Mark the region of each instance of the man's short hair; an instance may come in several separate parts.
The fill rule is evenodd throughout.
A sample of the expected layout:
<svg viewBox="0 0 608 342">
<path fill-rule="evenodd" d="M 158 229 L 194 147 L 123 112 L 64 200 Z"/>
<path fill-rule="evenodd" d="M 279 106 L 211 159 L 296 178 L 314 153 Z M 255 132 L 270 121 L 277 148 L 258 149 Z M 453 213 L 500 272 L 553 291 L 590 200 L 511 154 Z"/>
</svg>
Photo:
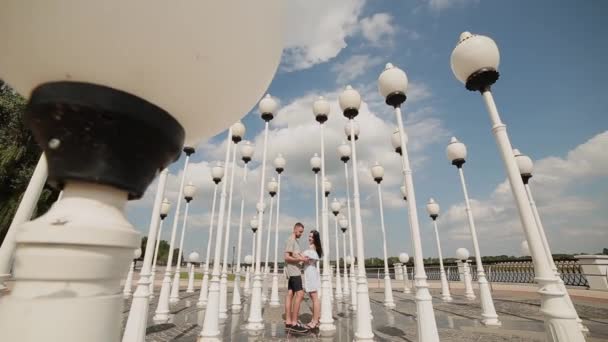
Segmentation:
<svg viewBox="0 0 608 342">
<path fill-rule="evenodd" d="M 299 227 L 302 227 L 300 228 L 304 229 L 304 225 L 300 222 L 297 222 L 294 226 L 294 230 Z"/>
</svg>

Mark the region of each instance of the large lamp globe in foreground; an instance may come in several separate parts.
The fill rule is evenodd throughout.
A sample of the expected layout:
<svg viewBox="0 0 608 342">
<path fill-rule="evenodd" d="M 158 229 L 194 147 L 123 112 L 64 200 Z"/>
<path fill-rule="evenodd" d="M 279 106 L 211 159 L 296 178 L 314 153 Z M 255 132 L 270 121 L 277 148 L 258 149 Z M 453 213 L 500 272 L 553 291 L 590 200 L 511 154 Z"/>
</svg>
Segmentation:
<svg viewBox="0 0 608 342">
<path fill-rule="evenodd" d="M 506 125 L 502 122 L 491 91 L 491 87 L 499 78 L 498 67 L 500 60 L 499 50 L 495 42 L 490 37 L 463 32 L 451 55 L 450 64 L 455 77 L 464 84 L 468 90 L 480 92 L 484 101 L 491 120 L 492 130 L 502 158 L 520 216 L 525 235 L 528 242 L 535 270 L 536 280 L 540 287 L 539 292 L 541 296 L 541 311 L 545 320 L 545 327 L 547 339 L 558 342 L 563 341 L 570 341 L 577 342 L 585 340 L 576 320 L 577 316 L 576 311 L 569 305 L 564 292 L 559 286 L 559 282 L 551 268 L 551 263 L 544 247 L 526 193 L 515 158 L 512 152 L 512 146 L 506 129 Z"/>
<path fill-rule="evenodd" d="M 118 280 L 126 273 L 133 249 L 139 246 L 139 235 L 124 217 L 123 208 L 128 198 L 139 198 L 157 174 L 177 157 L 184 143 L 192 148 L 198 140 L 215 134 L 246 113 L 269 85 L 281 54 L 281 2 L 277 0 L 258 3 L 241 2 L 236 12 L 234 4 L 217 1 L 185 1 L 171 7 L 159 1 L 50 1 L 38 2 L 7 0 L 0 13 L 0 40 L 6 43 L 0 53 L 0 77 L 29 100 L 24 120 L 47 157 L 50 183 L 63 188 L 64 196 L 45 215 L 18 228 L 14 270 L 15 284 L 11 293 L 0 298 L 0 330 L 6 340 L 116 341 L 120 339 L 122 302 Z M 154 244 L 157 227 L 150 232 L 148 243 Z M 150 264 L 153 253 L 145 253 L 144 265 Z M 65 263 L 66 258 L 80 263 Z M 245 56 L 242 49 L 253 51 Z"/>
</svg>

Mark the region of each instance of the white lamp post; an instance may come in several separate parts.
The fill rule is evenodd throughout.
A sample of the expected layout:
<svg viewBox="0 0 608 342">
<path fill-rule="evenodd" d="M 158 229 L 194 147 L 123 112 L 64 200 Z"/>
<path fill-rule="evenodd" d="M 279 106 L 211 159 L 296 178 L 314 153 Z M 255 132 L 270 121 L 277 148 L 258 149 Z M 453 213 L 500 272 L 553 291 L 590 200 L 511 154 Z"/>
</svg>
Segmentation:
<svg viewBox="0 0 608 342">
<path fill-rule="evenodd" d="M 250 278 L 250 273 L 251 275 L 250 269 L 252 262 L 253 264 L 253 259 L 252 255 L 246 255 L 244 259 L 244 264 L 246 265 L 245 272 L 244 295 L 247 296 L 250 294 L 250 285 L 251 287 Z"/>
<path fill-rule="evenodd" d="M 171 203 L 166 197 L 162 202 L 160 208 L 160 221 L 158 224 L 158 232 L 156 236 L 154 255 L 152 261 L 152 272 L 151 270 L 149 289 L 150 298 L 154 298 L 154 284 L 156 272 L 156 265 L 158 257 L 158 254 L 162 231 L 164 220 L 167 216 L 171 208 Z M 168 168 L 161 171 L 165 173 L 164 178 L 166 184 L 166 179 L 168 171 Z M 164 183 L 163 185 L 163 190 L 157 189 L 157 194 L 159 190 L 164 194 Z M 161 172 L 161 178 L 163 175 Z M 160 177 L 159 179 L 159 185 L 160 183 Z"/>
<path fill-rule="evenodd" d="M 206 251 L 206 255 L 204 271 L 197 307 L 202 308 L 206 307 L 208 299 L 209 283 L 209 272 L 210 254 L 212 247 L 211 243 L 213 239 L 214 225 L 215 211 L 217 195 L 218 185 L 224 176 L 225 172 L 224 168 L 221 162 L 217 162 L 216 165 L 211 168 L 212 181 L 214 182 L 214 188 L 210 221 L 208 241 Z"/>
<path fill-rule="evenodd" d="M 327 231 L 328 238 L 325 242 L 323 247 L 324 251 L 328 258 L 329 270 L 328 268 L 329 274 L 329 282 L 330 296 L 332 303 L 334 299 L 333 285 L 332 281 L 333 273 L 333 268 L 330 263 L 330 255 L 329 234 L 329 230 Z M 325 188 L 325 192 L 324 192 L 326 211 L 329 212 L 329 196 L 331 192 L 332 188 L 332 183 L 326 178 L 324 178 L 323 184 Z M 327 228 L 329 229 L 329 222 Z M 323 234 L 323 232 L 320 233 Z"/>
<path fill-rule="evenodd" d="M 323 260 L 321 298 L 321 304 L 320 331 L 325 334 L 330 334 L 336 330 L 333 320 L 331 302 L 332 291 L 331 288 L 331 278 L 328 255 L 329 254 L 328 245 L 329 236 L 328 231 L 327 195 L 330 190 L 326 188 L 331 183 L 326 182 L 325 151 L 325 143 L 324 124 L 328 119 L 330 112 L 330 103 L 321 96 L 312 104 L 312 110 L 316 120 L 320 125 L 321 155 L 321 178 L 323 181 L 321 184 L 322 199 L 321 204 L 321 229 L 324 253 Z"/>
<path fill-rule="evenodd" d="M 255 265 L 251 303 L 248 320 L 247 329 L 251 332 L 260 332 L 264 327 L 262 315 L 262 280 L 260 267 L 262 235 L 260 231 L 256 238 L 256 253 L 254 257 Z M 265 205 L 264 202 L 264 185 L 266 174 L 266 163 L 269 123 L 273 118 L 278 108 L 278 104 L 270 95 L 266 95 L 260 102 L 258 107 L 262 118 L 265 122 L 262 160 L 261 171 L 259 199 L 256 205 L 259 226 L 262 227 L 263 223 Z"/>
<path fill-rule="evenodd" d="M 343 300 L 343 295 L 342 284 L 340 274 L 340 268 L 339 261 L 340 257 L 339 248 L 339 243 L 338 224 L 339 218 L 338 216 L 340 212 L 341 207 L 340 203 L 335 197 L 331 204 L 331 210 L 334 215 L 335 225 L 335 237 L 336 273 L 336 292 L 335 294 L 336 300 L 341 301 Z"/>
<path fill-rule="evenodd" d="M 168 322 L 170 310 L 169 309 L 171 290 L 172 264 L 175 242 L 181 210 L 180 211 L 185 183 L 185 178 L 187 173 L 190 156 L 195 151 L 193 147 L 185 146 L 183 150 L 186 156 L 182 173 L 178 195 L 175 214 L 172 227 L 169 251 L 164 274 L 158 302 L 153 321 L 158 324 Z M 179 265 L 180 260 L 176 261 Z"/>
<path fill-rule="evenodd" d="M 186 292 L 189 293 L 193 293 L 194 291 L 195 266 L 195 263 L 199 263 L 200 262 L 199 257 L 200 259 L 200 255 L 196 252 L 191 252 L 188 257 L 188 276 L 189 274 L 188 280 L 188 284 Z"/>
<path fill-rule="evenodd" d="M 381 183 L 384 176 L 384 169 L 377 161 L 371 169 L 371 173 L 372 177 L 377 184 L 380 218 L 383 243 L 384 274 L 384 306 L 390 309 L 396 307 L 393 297 L 392 290 L 392 286 L 388 262 L 387 250 L 386 233 L 384 219 L 383 205 Z"/>
<path fill-rule="evenodd" d="M 270 197 L 270 209 L 268 219 L 266 249 L 264 265 L 264 271 L 262 289 L 262 303 L 265 304 L 268 300 L 268 276 L 269 268 L 268 263 L 270 246 L 270 242 L 272 223 L 272 217 L 274 206 L 274 198 L 276 195 L 278 187 L 278 184 L 274 177 L 267 183 L 267 189 L 269 193 Z"/>
<path fill-rule="evenodd" d="M 270 299 L 270 307 L 279 307 L 280 305 L 279 297 L 278 292 L 278 250 L 279 222 L 280 205 L 281 185 L 281 176 L 286 164 L 285 160 L 280 153 L 279 153 L 274 162 L 275 169 L 278 175 L 277 198 L 277 205 L 275 225 L 275 239 L 274 243 L 275 247 L 274 254 L 274 271 L 272 279 L 272 287 Z"/>
<path fill-rule="evenodd" d="M 351 208 L 349 172 L 347 164 L 351 157 L 352 152 L 349 144 L 343 142 L 338 148 L 338 152 L 340 159 L 344 164 L 345 179 L 346 187 L 346 196 L 348 227 L 350 227 L 349 231 L 349 255 L 352 259 L 354 255 L 354 250 L 352 222 Z M 357 294 L 356 289 L 357 285 L 355 276 L 354 261 L 349 264 L 350 268 L 350 276 L 345 276 L 345 281 L 346 283 L 350 277 L 350 289 L 347 283 L 344 287 L 346 296 L 350 295 L 351 297 L 350 310 L 356 310 L 356 304 Z"/>
<path fill-rule="evenodd" d="M 395 129 L 391 136 L 391 143 L 393 147 L 395 152 L 401 156 L 402 156 L 401 141 L 401 137 L 400 133 L 399 128 L 395 128 Z M 405 144 L 407 145 L 408 141 L 408 137 L 406 133 L 404 131 Z"/>
<path fill-rule="evenodd" d="M 41 193 L 47 180 L 48 170 L 46 158 L 43 152 L 40 158 L 36 165 L 26 189 L 23 194 L 1 246 L 0 251 L 0 297 L 3 293 L 2 292 L 7 289 L 6 285 L 4 281 L 10 278 L 10 271 L 12 267 L 14 253 L 16 244 L 15 241 L 15 236 L 17 232 L 17 227 L 30 220 L 35 210 Z"/>
<path fill-rule="evenodd" d="M 257 237 L 258 223 L 257 216 L 254 216 L 250 221 L 250 227 L 252 231 L 253 235 L 252 236 L 252 262 L 250 268 L 251 277 L 253 276 L 255 272 L 256 254 Z M 247 291 L 248 291 L 248 295 L 252 293 L 253 283 L 253 278 L 252 280 L 251 278 L 249 287 Z"/>
<path fill-rule="evenodd" d="M 123 341 L 128 342 L 134 341 L 141 342 L 145 342 L 145 333 L 147 324 L 149 305 L 149 300 L 153 294 L 154 276 L 149 269 L 152 262 L 152 247 L 155 243 L 154 238 L 157 234 L 156 230 L 160 230 L 162 223 L 166 217 L 170 209 L 170 204 L 167 200 L 163 200 L 168 173 L 168 169 L 166 168 L 160 173 L 153 207 L 145 253 L 136 290 L 134 293 L 128 317 L 123 336 Z M 156 244 L 158 250 L 158 241 L 161 237 L 158 233 Z M 156 251 L 154 255 L 154 261 L 157 258 Z"/>
<path fill-rule="evenodd" d="M 134 270 L 136 259 L 140 258 L 142 253 L 141 248 L 139 248 L 134 250 L 133 259 L 130 265 L 129 269 L 125 283 L 123 293 L 123 297 L 126 299 L 130 298 L 132 293 L 133 277 Z"/>
<path fill-rule="evenodd" d="M 241 271 L 241 256 L 242 242 L 243 224 L 245 200 L 246 188 L 247 184 L 248 164 L 252 159 L 254 151 L 254 146 L 248 141 L 244 141 L 241 145 L 240 151 L 241 153 L 241 158 L 244 164 L 243 171 L 243 177 L 241 187 L 241 203 L 239 223 L 237 258 L 237 265 L 235 275 L 236 273 L 233 289 L 232 305 L 231 307 L 233 313 L 238 313 L 242 308 L 240 291 Z M 246 281 L 245 288 L 246 295 L 248 291 L 249 281 Z M 246 280 L 249 278 L 249 273 L 246 271 Z"/>
<path fill-rule="evenodd" d="M 446 150 L 447 156 L 450 161 L 458 170 L 463 191 L 465 202 L 465 206 L 475 255 L 480 298 L 482 309 L 482 323 L 486 325 L 496 326 L 501 325 L 495 310 L 489 284 L 486 278 L 485 271 L 483 267 L 479 245 L 473 216 L 463 171 L 462 167 L 465 162 L 467 154 L 466 146 L 452 136 L 451 141 Z"/>
<path fill-rule="evenodd" d="M 465 297 L 470 300 L 474 300 L 476 298 L 473 290 L 472 283 L 472 279 L 469 266 L 468 260 L 470 255 L 468 250 L 465 248 L 458 248 L 456 251 L 456 258 L 462 262 L 463 266 L 464 277 L 465 293 Z"/>
<path fill-rule="evenodd" d="M 223 232 L 226 206 L 226 199 L 227 187 L 229 182 L 226 181 L 222 183 L 222 187 L 218 212 L 218 220 L 216 228 L 215 246 L 214 251 L 213 266 L 207 299 L 207 303 L 203 325 L 203 329 L 199 335 L 202 339 L 215 339 L 220 333 L 219 329 L 220 311 L 220 307 L 221 267 L 220 263 Z M 228 168 L 231 153 L 232 125 L 228 130 L 226 140 L 226 150 L 224 164 Z"/>
<path fill-rule="evenodd" d="M 343 260 L 343 271 L 344 275 L 343 277 L 343 281 L 344 301 L 347 302 L 350 294 L 349 288 L 350 284 L 348 278 L 349 278 L 346 257 L 347 259 L 346 238 L 346 232 L 348 229 L 348 220 L 345 215 L 341 214 L 338 218 L 338 223 L 342 232 L 342 238 Z M 339 268 L 339 262 L 337 267 Z"/>
<path fill-rule="evenodd" d="M 557 279 L 560 287 L 570 308 L 575 312 L 577 316 L 576 320 L 578 324 L 579 329 L 584 332 L 588 331 L 587 327 L 583 325 L 582 321 L 578 315 L 563 281 L 560 275 L 551 253 L 549 245 L 543 225 L 530 189 L 529 182 L 530 178 L 532 178 L 533 166 L 533 162 L 531 158 L 525 155 L 521 154 L 519 150 L 514 149 L 513 152 L 529 201 L 541 239 L 546 256 Z M 526 244 L 524 249 L 528 251 L 526 255 L 531 255 L 526 241 L 524 241 Z M 522 244 L 522 250 L 524 250 L 523 243 Z"/>
<path fill-rule="evenodd" d="M 15 282 L 12 291 L 0 299 L 0 330 L 5 340 L 34 341 L 40 340 L 83 341 L 118 341 L 122 325 L 119 319 L 123 303 L 119 279 L 125 275 L 134 249 L 140 246 L 140 237 L 123 215 L 126 200 L 140 198 L 159 172 L 177 157 L 182 146 L 195 146 L 196 140 L 214 135 L 228 123 L 243 115 L 270 82 L 280 60 L 282 40 L 281 2 L 276 0 L 258 4 L 243 4 L 235 14 L 233 4 L 192 2 L 170 8 L 161 4 L 125 4 L 121 1 L 83 1 L 67 4 L 42 2 L 34 4 L 8 0 L 0 14 L 3 28 L 0 41 L 7 42 L 0 53 L 0 77 L 19 93 L 29 97 L 25 121 L 48 160 L 48 183 L 63 189 L 63 196 L 45 215 L 20 227 L 15 236 Z M 240 52 L 242 48 L 252 49 L 256 66 L 252 72 Z M 27 21 L 32 23 L 17 42 L 9 37 Z M 245 32 L 233 25 L 227 17 L 254 28 Z M 80 266 L 58 260 L 81 260 Z M 65 20 L 66 10 L 74 20 Z M 164 26 L 158 24 L 159 15 L 163 17 Z M 56 291 L 68 285 L 71 291 Z M 214 39 L 221 31 L 223 40 Z M 129 46 L 129 53 L 124 54 L 124 46 Z M 119 6 L 122 15 L 115 15 Z"/>
<path fill-rule="evenodd" d="M 318 200 L 319 196 L 318 191 L 319 186 L 318 181 L 318 174 L 321 169 L 321 160 L 319 157 L 317 153 L 316 152 L 310 160 L 310 163 L 312 170 L 315 175 L 315 210 L 316 228 L 318 229 L 320 228 L 319 219 L 319 205 Z"/>
<path fill-rule="evenodd" d="M 525 240 L 523 240 L 520 245 L 520 249 L 523 256 L 530 256 L 530 250 L 528 244 L 529 243 Z"/>
<path fill-rule="evenodd" d="M 171 289 L 170 298 L 170 303 L 174 304 L 179 301 L 179 295 L 181 272 L 181 268 L 183 249 L 183 244 L 185 236 L 188 216 L 189 204 L 193 197 L 196 191 L 196 187 L 190 181 L 184 188 L 183 192 L 186 203 L 183 220 L 182 227 L 178 256 L 176 263 L 176 267 L 173 282 Z"/>
<path fill-rule="evenodd" d="M 403 280 L 404 290 L 403 288 L 403 293 L 407 294 L 411 293 L 409 280 L 407 268 L 407 265 L 406 265 L 410 258 L 408 254 L 406 253 L 400 253 L 399 258 L 399 260 L 402 264 Z"/>
<path fill-rule="evenodd" d="M 440 206 L 431 198 L 427 204 L 426 207 L 427 212 L 432 220 L 435 234 L 438 251 L 439 260 L 440 266 L 440 276 L 441 286 L 442 300 L 446 302 L 452 301 L 452 299 L 444 267 L 441 247 L 436 220 L 439 216 Z"/>
<path fill-rule="evenodd" d="M 528 241 L 535 270 L 535 280 L 540 285 L 539 293 L 541 297 L 541 311 L 545 319 L 546 333 L 549 340 L 556 341 L 584 341 L 584 337 L 580 330 L 576 321 L 577 314 L 568 304 L 564 291 L 560 288 L 558 280 L 551 268 L 551 263 L 543 246 L 541 237 L 535 221 L 517 165 L 506 129 L 506 125 L 502 123 L 491 92 L 491 87 L 500 76 L 497 70 L 500 57 L 498 48 L 495 42 L 489 37 L 463 32 L 457 45 L 451 54 L 451 67 L 457 79 L 464 83 L 468 90 L 480 92 L 485 102 L 492 124 L 492 129 L 504 163 L 526 237 Z"/>
<path fill-rule="evenodd" d="M 404 128 L 400 106 L 405 102 L 408 83 L 407 77 L 404 71 L 388 63 L 385 69 L 379 77 L 378 82 L 380 94 L 386 99 L 386 103 L 394 108 L 397 125 L 400 136 L 404 182 L 406 188 L 409 220 L 414 251 L 415 278 L 416 294 L 415 298 L 417 307 L 417 312 L 419 316 L 417 320 L 419 336 L 419 340 L 423 342 L 434 341 L 439 340 L 435 318 L 432 305 L 432 298 L 429 291 L 426 273 L 424 269 L 422 248 L 420 236 L 419 222 L 417 214 L 416 203 L 413 179 L 407 148 L 407 140 Z"/>
<path fill-rule="evenodd" d="M 350 121 L 346 127 L 346 132 L 351 144 L 352 158 L 353 184 L 353 196 L 355 212 L 355 229 L 357 245 L 356 249 L 358 262 L 357 287 L 357 326 L 355 334 L 355 338 L 360 341 L 365 340 L 373 340 L 373 334 L 370 316 L 371 312 L 367 282 L 365 271 L 365 259 L 363 233 L 359 188 L 357 157 L 355 141 L 358 135 L 357 126 L 353 119 L 358 115 L 361 102 L 360 94 L 350 86 L 347 86 L 345 90 L 339 95 L 339 103 L 344 116 Z"/>
<path fill-rule="evenodd" d="M 231 224 L 232 210 L 232 199 L 234 187 L 234 176 L 236 168 L 236 163 L 237 145 L 242 139 L 246 130 L 244 125 L 240 122 L 236 122 L 231 127 L 232 136 L 231 137 L 233 147 L 230 177 L 230 187 L 228 197 L 228 204 L 223 251 L 223 258 L 220 282 L 220 295 L 219 318 L 223 320 L 228 317 L 227 312 L 228 311 L 227 304 L 227 276 L 228 252 L 229 248 Z"/>
</svg>

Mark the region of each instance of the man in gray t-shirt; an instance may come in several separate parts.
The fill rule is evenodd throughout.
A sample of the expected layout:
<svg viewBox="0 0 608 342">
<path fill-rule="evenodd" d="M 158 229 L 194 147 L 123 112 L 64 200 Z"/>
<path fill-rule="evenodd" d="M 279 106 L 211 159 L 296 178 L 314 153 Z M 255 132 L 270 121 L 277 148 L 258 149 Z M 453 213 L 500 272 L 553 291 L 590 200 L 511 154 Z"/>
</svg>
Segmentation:
<svg viewBox="0 0 608 342">
<path fill-rule="evenodd" d="M 301 272 L 300 268 L 300 264 L 307 261 L 306 257 L 302 256 L 298 240 L 302 235 L 304 231 L 304 225 L 298 222 L 294 226 L 293 231 L 286 242 L 284 251 L 285 259 L 285 266 L 284 271 L 288 281 L 288 289 L 285 304 L 286 330 L 294 332 L 305 332 L 309 329 L 298 324 L 298 318 L 300 305 L 304 295 Z"/>
</svg>

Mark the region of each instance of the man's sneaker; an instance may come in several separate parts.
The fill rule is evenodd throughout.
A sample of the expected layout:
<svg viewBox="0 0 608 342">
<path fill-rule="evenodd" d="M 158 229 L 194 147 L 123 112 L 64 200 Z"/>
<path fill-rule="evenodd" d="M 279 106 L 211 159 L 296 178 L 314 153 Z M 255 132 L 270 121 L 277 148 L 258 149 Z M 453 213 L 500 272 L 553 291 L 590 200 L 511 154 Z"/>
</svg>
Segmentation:
<svg viewBox="0 0 608 342">
<path fill-rule="evenodd" d="M 295 324 L 297 325 L 292 325 L 289 331 L 296 333 L 306 333 L 310 330 L 308 328 L 299 324 Z"/>
</svg>

